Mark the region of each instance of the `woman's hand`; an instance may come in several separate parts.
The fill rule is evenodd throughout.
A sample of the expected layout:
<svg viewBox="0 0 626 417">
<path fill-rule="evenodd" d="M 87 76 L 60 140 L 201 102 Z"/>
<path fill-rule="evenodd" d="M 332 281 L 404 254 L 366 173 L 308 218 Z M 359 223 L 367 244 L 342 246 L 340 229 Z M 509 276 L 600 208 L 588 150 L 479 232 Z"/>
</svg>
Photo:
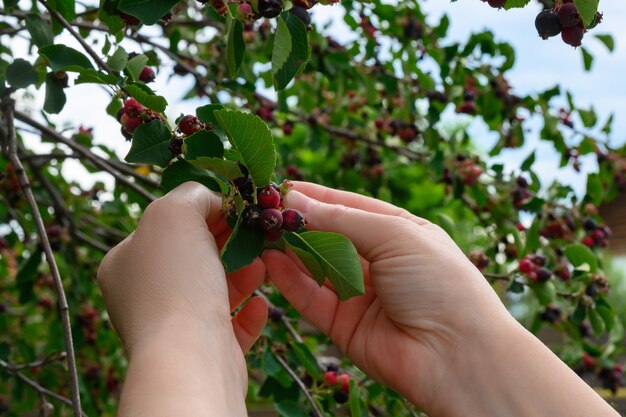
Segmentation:
<svg viewBox="0 0 626 417">
<path fill-rule="evenodd" d="M 123 392 L 119 416 L 146 415 L 154 416 L 185 415 L 246 416 L 244 401 L 247 385 L 247 372 L 243 355 L 260 335 L 267 318 L 267 304 L 260 298 L 251 298 L 232 320 L 230 315 L 262 282 L 265 276 L 265 265 L 258 259 L 251 265 L 226 278 L 217 247 L 227 239 L 228 229 L 221 213 L 221 198 L 201 185 L 187 182 L 148 206 L 135 232 L 112 250 L 104 259 L 99 270 L 98 278 L 112 323 L 129 354 L 130 366 Z"/>
<path fill-rule="evenodd" d="M 340 233 L 350 238 L 363 258 L 366 295 L 341 302 L 329 283 L 320 289 L 293 253 L 284 254 L 274 250 L 263 254 L 271 279 L 292 305 L 307 319 L 328 335 L 339 348 L 365 373 L 399 392 L 434 416 L 609 415 L 611 408 L 543 345 L 512 318 L 488 283 L 447 234 L 440 228 L 397 207 L 374 199 L 306 183 L 296 183 L 286 200 L 287 206 L 301 211 L 309 222 L 309 228 Z"/>
</svg>

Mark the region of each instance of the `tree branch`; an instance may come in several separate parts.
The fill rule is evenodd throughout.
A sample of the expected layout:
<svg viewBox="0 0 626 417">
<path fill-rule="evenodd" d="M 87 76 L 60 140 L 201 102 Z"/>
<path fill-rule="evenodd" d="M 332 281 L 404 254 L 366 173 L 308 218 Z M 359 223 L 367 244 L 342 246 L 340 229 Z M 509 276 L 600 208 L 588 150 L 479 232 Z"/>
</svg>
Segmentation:
<svg viewBox="0 0 626 417">
<path fill-rule="evenodd" d="M 5 149 L 13 166 L 15 174 L 19 180 L 22 191 L 29 205 L 49 267 L 54 281 L 62 323 L 67 357 L 67 361 L 70 379 L 71 401 L 75 417 L 80 417 L 82 414 L 76 362 L 72 337 L 69 309 L 62 281 L 50 243 L 48 238 L 43 220 L 22 163 L 18 155 L 18 149 L 14 121 L 14 99 L 5 96 L 2 101 L 2 108 L 7 128 Z"/>
<path fill-rule="evenodd" d="M 320 409 L 317 403 L 309 391 L 305 384 L 296 373 L 282 357 L 278 354 L 274 353 L 276 359 L 297 384 L 311 405 L 313 410 L 312 417 L 323 417 L 324 413 Z"/>
</svg>

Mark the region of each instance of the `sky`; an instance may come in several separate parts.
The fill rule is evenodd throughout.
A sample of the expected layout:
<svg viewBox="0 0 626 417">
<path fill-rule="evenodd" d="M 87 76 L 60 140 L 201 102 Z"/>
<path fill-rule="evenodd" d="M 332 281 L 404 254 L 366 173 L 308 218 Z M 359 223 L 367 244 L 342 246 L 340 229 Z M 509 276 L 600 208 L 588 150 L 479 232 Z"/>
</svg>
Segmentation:
<svg viewBox="0 0 626 417">
<path fill-rule="evenodd" d="M 599 7 L 605 14 L 604 22 L 593 33 L 611 33 L 616 39 L 616 51 L 611 55 L 602 44 L 591 37 L 585 40 L 585 45 L 596 57 L 591 74 L 584 71 L 580 52 L 565 44 L 557 37 L 544 42 L 537 36 L 534 26 L 534 19 L 540 8 L 536 6 L 506 11 L 493 9 L 479 0 L 462 0 L 455 2 L 440 0 L 423 0 L 422 7 L 432 21 L 436 23 L 445 12 L 451 20 L 449 33 L 452 40 L 463 41 L 470 33 L 488 29 L 495 33 L 497 39 L 509 42 L 515 47 L 517 54 L 516 65 L 508 75 L 516 94 L 521 95 L 543 90 L 557 83 L 574 94 L 577 103 L 584 106 L 593 105 L 603 121 L 611 112 L 617 112 L 613 143 L 624 143 L 626 136 L 626 114 L 618 113 L 626 102 L 626 81 L 622 75 L 626 69 L 626 34 L 620 26 L 626 22 L 626 2 L 602 0 Z M 118 123 L 103 111 L 109 100 L 108 92 L 91 85 L 79 85 L 68 89 L 68 104 L 60 115 L 51 116 L 51 120 L 61 125 L 77 125 L 81 123 L 94 128 L 95 142 L 104 144 L 116 150 L 122 158 L 131 146 L 120 136 Z M 510 171 L 514 171 L 530 152 L 538 149 L 538 158 L 535 167 L 544 183 L 556 180 L 573 185 L 579 194 L 585 189 L 585 176 L 577 174 L 570 169 L 558 170 L 559 157 L 548 143 L 539 140 L 535 133 L 521 150 L 504 152 L 498 159 Z M 199 99 L 181 103 L 180 99 L 189 90 L 191 79 L 169 78 L 166 68 L 151 86 L 170 103 L 167 113 L 171 119 L 182 113 L 193 113 L 196 107 L 205 103 Z M 313 10 L 314 21 L 318 23 L 334 22 L 330 30 L 339 38 L 349 31 L 342 20 L 341 8 L 318 5 Z M 478 138 L 478 146 L 486 150 L 494 143 L 494 137 L 479 120 L 470 126 L 472 137 Z M 77 162 L 69 161 L 64 169 L 67 175 L 85 181 L 84 171 Z M 13 49 L 17 56 L 28 56 L 25 40 L 13 39 Z M 33 101 L 21 101 L 25 107 L 41 108 L 43 95 L 35 92 Z M 79 49 L 74 40 L 65 35 L 56 40 Z M 597 169 L 593 163 L 583 164 L 585 171 Z M 110 179 L 103 174 L 95 177 L 110 184 Z M 451 120 L 459 116 L 451 112 L 447 116 Z M 29 136 L 28 141 L 36 145 L 37 139 Z"/>
</svg>

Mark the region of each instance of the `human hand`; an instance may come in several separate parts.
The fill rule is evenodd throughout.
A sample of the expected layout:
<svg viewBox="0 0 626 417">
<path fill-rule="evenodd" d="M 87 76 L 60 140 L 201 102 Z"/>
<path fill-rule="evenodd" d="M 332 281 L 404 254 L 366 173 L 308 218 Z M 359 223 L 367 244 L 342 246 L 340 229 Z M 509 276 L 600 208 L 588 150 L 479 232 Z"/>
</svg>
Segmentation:
<svg viewBox="0 0 626 417">
<path fill-rule="evenodd" d="M 262 282 L 265 276 L 265 267 L 259 259 L 249 266 L 226 278 L 217 247 L 227 240 L 229 230 L 221 213 L 221 198 L 198 183 L 185 183 L 147 207 L 135 232 L 108 253 L 100 266 L 98 277 L 111 321 L 129 354 L 130 367 L 122 398 L 121 411 L 132 415 L 134 408 L 140 406 L 141 415 L 167 415 L 167 402 L 177 414 L 181 413 L 180 397 L 167 398 L 171 388 L 162 390 L 159 380 L 168 385 L 181 372 L 189 371 L 194 376 L 180 379 L 192 384 L 188 392 L 197 394 L 186 403 L 192 410 L 196 401 L 206 401 L 213 407 L 221 401 L 230 402 L 217 415 L 245 415 L 243 400 L 247 387 L 247 373 L 243 355 L 260 335 L 267 318 L 267 303 L 261 298 L 251 298 L 232 320 L 230 315 Z M 150 401 L 155 411 L 150 413 L 140 399 L 147 391 L 161 393 Z M 155 374 L 154 363 L 165 369 L 163 373 Z M 205 404 L 197 404 L 197 409 L 206 411 Z M 228 407 L 239 404 L 237 412 Z M 203 383 L 202 369 L 208 373 Z M 185 415 L 194 415 L 190 409 Z M 156 385 L 151 391 L 150 384 Z"/>
<path fill-rule="evenodd" d="M 506 416 L 527 415 L 564 415 L 587 407 L 590 416 L 599 410 L 607 411 L 608 406 L 544 346 L 513 319 L 482 275 L 441 228 L 404 210 L 377 200 L 308 183 L 296 183 L 286 198 L 286 206 L 302 211 L 311 229 L 341 233 L 351 239 L 362 257 L 366 290 L 365 295 L 341 302 L 329 283 L 320 288 L 292 252 L 266 251 L 262 256 L 272 280 L 290 303 L 308 320 L 329 336 L 351 361 L 368 375 L 399 392 L 433 416 L 480 415 Z M 577 392 L 576 398 L 563 398 L 563 389 L 572 397 Z M 543 408 L 528 406 L 527 399 Z M 575 403 L 586 399 L 583 406 Z"/>
</svg>

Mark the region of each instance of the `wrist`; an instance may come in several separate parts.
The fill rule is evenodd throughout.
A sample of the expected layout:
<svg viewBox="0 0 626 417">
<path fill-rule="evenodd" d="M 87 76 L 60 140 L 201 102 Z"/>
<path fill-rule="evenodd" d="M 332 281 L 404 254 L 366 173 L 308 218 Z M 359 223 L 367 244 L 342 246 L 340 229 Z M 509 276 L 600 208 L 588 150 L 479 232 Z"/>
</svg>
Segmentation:
<svg viewBox="0 0 626 417">
<path fill-rule="evenodd" d="M 229 321 L 223 325 L 199 323 L 186 317 L 170 316 L 151 331 L 149 336 L 144 337 L 134 345 L 129 353 L 129 368 L 120 405 L 120 416 L 134 415 L 136 405 L 141 404 L 141 414 L 155 416 L 181 415 L 196 416 L 246 416 L 245 395 L 247 388 L 247 376 L 244 358 L 233 333 L 232 326 Z"/>
</svg>

